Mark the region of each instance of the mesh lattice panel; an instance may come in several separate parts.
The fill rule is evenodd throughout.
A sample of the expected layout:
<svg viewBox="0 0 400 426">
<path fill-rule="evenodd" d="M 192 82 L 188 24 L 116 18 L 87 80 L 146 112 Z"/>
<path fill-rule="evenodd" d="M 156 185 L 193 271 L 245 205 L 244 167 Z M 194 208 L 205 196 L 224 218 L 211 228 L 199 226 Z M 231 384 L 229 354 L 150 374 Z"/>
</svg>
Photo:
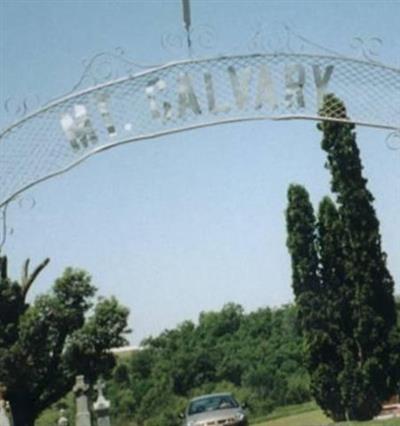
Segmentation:
<svg viewBox="0 0 400 426">
<path fill-rule="evenodd" d="M 335 119 L 391 129 L 400 128 L 400 71 L 377 64 L 341 58 L 298 54 L 263 54 L 181 62 L 169 65 L 95 87 L 55 102 L 26 117 L 0 134 L 0 206 L 31 185 L 70 168 L 90 155 L 113 145 L 208 125 L 239 120 L 304 118 L 320 120 L 320 108 L 324 93 L 333 93 L 346 105 L 346 114 L 342 104 L 335 99 L 324 108 L 323 115 Z"/>
</svg>

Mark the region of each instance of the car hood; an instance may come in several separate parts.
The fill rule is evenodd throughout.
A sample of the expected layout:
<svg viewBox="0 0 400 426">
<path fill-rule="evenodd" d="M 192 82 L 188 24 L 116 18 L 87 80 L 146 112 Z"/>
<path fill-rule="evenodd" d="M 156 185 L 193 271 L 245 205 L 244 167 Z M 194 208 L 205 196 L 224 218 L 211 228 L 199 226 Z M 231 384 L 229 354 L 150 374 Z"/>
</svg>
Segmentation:
<svg viewBox="0 0 400 426">
<path fill-rule="evenodd" d="M 216 421 L 228 418 L 233 417 L 238 413 L 242 413 L 243 415 L 243 410 L 239 408 L 231 408 L 227 409 L 222 409 L 210 411 L 203 412 L 198 414 L 191 415 L 187 417 L 187 421 L 199 422 L 216 420 Z"/>
</svg>

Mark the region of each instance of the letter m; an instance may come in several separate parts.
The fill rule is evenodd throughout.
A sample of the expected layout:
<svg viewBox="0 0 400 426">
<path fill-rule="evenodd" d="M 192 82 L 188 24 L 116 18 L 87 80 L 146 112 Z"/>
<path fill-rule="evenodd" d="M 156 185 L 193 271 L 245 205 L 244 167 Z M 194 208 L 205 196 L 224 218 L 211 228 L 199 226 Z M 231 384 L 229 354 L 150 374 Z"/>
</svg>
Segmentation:
<svg viewBox="0 0 400 426">
<path fill-rule="evenodd" d="M 98 139 L 89 117 L 86 107 L 83 105 L 74 105 L 74 112 L 73 116 L 69 114 L 63 114 L 60 121 L 63 130 L 73 150 L 77 151 L 83 148 L 87 148 L 91 144 L 97 143 Z"/>
</svg>

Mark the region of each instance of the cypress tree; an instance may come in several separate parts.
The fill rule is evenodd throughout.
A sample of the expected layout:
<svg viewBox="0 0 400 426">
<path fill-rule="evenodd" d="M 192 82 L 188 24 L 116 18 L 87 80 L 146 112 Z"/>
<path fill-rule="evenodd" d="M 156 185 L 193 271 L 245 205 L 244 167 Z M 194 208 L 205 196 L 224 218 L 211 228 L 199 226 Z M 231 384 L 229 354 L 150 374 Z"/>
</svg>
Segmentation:
<svg viewBox="0 0 400 426">
<path fill-rule="evenodd" d="M 288 232 L 287 244 L 292 260 L 292 285 L 296 300 L 299 306 L 299 316 L 301 324 L 303 330 L 307 331 L 312 329 L 314 325 L 315 306 L 313 306 L 320 289 L 320 283 L 318 275 L 318 259 L 315 241 L 315 218 L 313 208 L 310 202 L 308 193 L 305 188 L 299 185 L 291 185 L 288 190 L 288 207 L 286 213 L 287 230 Z"/>
<path fill-rule="evenodd" d="M 394 282 L 386 266 L 386 254 L 382 251 L 379 224 L 373 205 L 374 198 L 367 188 L 367 180 L 363 177 L 361 160 L 353 124 L 324 121 L 317 126 L 323 132 L 322 147 L 327 153 L 327 167 L 332 175 L 331 186 L 332 190 L 337 196 L 338 214 L 342 237 L 339 246 L 339 257 L 334 261 L 338 264 L 334 274 L 329 277 L 329 270 L 333 271 L 331 262 L 332 254 L 326 253 L 321 258 L 325 279 L 332 289 L 339 284 L 341 289 L 337 294 L 337 302 L 342 308 L 337 311 L 341 316 L 342 346 L 343 371 L 338 375 L 343 401 L 346 407 L 346 415 L 347 419 L 368 420 L 380 412 L 382 401 L 394 393 L 399 380 L 400 355 L 395 352 L 398 345 L 396 330 L 396 313 L 394 297 Z M 336 118 L 347 118 L 344 104 L 332 94 L 325 96 L 321 115 Z"/>
<path fill-rule="evenodd" d="M 317 224 L 307 192 L 303 187 L 291 185 L 288 192 L 289 205 L 286 214 L 288 237 L 287 243 L 292 261 L 293 287 L 305 341 L 312 393 L 320 406 L 333 420 L 368 420 L 380 412 L 382 402 L 399 390 L 400 374 L 400 333 L 396 321 L 396 308 L 393 294 L 394 283 L 386 265 L 386 255 L 382 250 L 379 223 L 373 205 L 374 198 L 367 188 L 353 124 L 325 121 L 317 126 L 323 132 L 322 147 L 327 153 L 327 167 L 332 174 L 331 188 L 336 197 L 338 208 L 328 196 L 324 198 L 320 205 Z M 333 118 L 347 119 L 346 106 L 332 94 L 326 96 L 320 115 Z"/>
<path fill-rule="evenodd" d="M 313 357 L 315 361 L 310 367 L 312 392 L 318 405 L 323 409 L 325 413 L 335 421 L 345 421 L 345 409 L 341 393 L 339 378 L 343 367 L 342 348 L 344 341 L 343 329 L 347 326 L 345 315 L 347 310 L 346 301 L 346 290 L 343 286 L 343 277 L 344 273 L 342 263 L 343 258 L 341 249 L 342 227 L 336 207 L 329 197 L 325 197 L 320 204 L 319 208 L 317 228 L 317 247 L 319 258 L 319 273 L 322 299 L 324 303 L 322 308 L 325 337 L 325 347 L 323 353 Z M 315 352 L 321 352 L 320 348 L 315 348 Z"/>
<path fill-rule="evenodd" d="M 340 229 L 337 212 L 331 200 L 327 198 L 322 202 L 320 207 L 318 228 L 307 191 L 300 185 L 290 185 L 288 192 L 288 207 L 286 213 L 287 228 L 288 234 L 287 245 L 292 259 L 292 283 L 304 339 L 307 368 L 310 375 L 310 383 L 311 391 L 317 403 L 329 417 L 336 421 L 341 421 L 345 419 L 345 414 L 338 377 L 342 369 L 342 359 L 340 355 L 339 345 L 341 341 L 340 321 L 340 315 L 337 309 L 336 291 L 340 288 L 341 282 L 336 272 L 335 257 L 340 238 Z M 329 259 L 324 269 L 319 266 L 320 262 L 318 250 L 323 260 Z M 320 237 L 316 235 L 318 229 Z"/>
</svg>

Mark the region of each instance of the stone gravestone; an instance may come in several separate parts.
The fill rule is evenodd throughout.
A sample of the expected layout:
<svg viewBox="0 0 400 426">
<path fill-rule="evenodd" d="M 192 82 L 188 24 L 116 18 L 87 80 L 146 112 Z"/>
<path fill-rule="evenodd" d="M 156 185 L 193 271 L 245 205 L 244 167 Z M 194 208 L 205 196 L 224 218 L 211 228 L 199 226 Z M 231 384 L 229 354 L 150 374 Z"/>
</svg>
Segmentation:
<svg viewBox="0 0 400 426">
<path fill-rule="evenodd" d="M 97 399 L 93 406 L 96 416 L 97 422 L 97 426 L 111 426 L 109 414 L 110 408 L 110 403 L 105 397 L 103 393 L 105 386 L 104 382 L 99 379 L 96 384 L 95 388 L 98 394 Z"/>
<path fill-rule="evenodd" d="M 8 411 L 8 405 L 6 401 L 4 396 L 6 391 L 6 387 L 1 384 L 0 385 L 0 426 L 11 426 L 7 411 Z"/>
<path fill-rule="evenodd" d="M 91 426 L 91 418 L 89 409 L 88 394 L 89 387 L 84 380 L 84 376 L 76 376 L 76 382 L 73 391 L 75 395 L 76 403 L 76 426 Z"/>
<path fill-rule="evenodd" d="M 60 415 L 59 419 L 57 423 L 57 426 L 68 426 L 68 420 L 66 416 L 65 415 L 65 410 L 63 409 L 60 410 Z"/>
</svg>

